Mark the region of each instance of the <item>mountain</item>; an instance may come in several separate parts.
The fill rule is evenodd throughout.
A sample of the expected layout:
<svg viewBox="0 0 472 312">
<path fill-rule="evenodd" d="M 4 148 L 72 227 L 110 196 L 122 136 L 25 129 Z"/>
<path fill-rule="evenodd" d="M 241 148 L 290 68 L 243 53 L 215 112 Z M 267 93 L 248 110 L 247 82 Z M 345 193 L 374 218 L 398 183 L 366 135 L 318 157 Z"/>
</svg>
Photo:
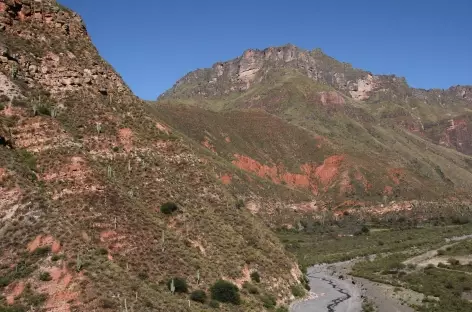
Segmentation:
<svg viewBox="0 0 472 312">
<path fill-rule="evenodd" d="M 294 209 L 315 212 L 325 209 L 334 210 L 340 207 L 383 207 L 394 201 L 407 201 L 418 200 L 424 203 L 438 203 L 453 199 L 466 199 L 472 182 L 472 170 L 470 122 L 470 110 L 472 106 L 472 86 L 458 86 L 445 90 L 422 90 L 409 87 L 405 79 L 391 75 L 378 75 L 358 69 L 329 57 L 320 50 L 306 51 L 291 45 L 260 50 L 247 50 L 238 58 L 225 62 L 218 62 L 210 68 L 197 70 L 186 75 L 151 105 L 158 115 L 169 124 L 205 146 L 228 163 L 272 184 L 281 185 L 310 197 L 311 205 L 299 205 Z M 243 194 L 248 198 L 261 197 L 255 187 Z M 262 195 L 256 210 L 260 212 L 267 201 Z M 293 208 L 294 202 L 280 199 L 280 205 Z"/>
<path fill-rule="evenodd" d="M 205 306 L 190 300 L 187 294 L 172 294 L 165 283 L 176 278 L 186 278 L 190 291 L 201 289 L 207 291 L 219 278 L 231 281 L 241 289 L 243 303 L 238 306 L 222 304 L 221 311 L 261 311 L 265 299 L 274 297 L 278 304 L 283 304 L 293 297 L 290 288 L 299 284 L 301 273 L 294 259 L 259 218 L 253 216 L 214 175 L 216 163 L 203 146 L 197 146 L 185 136 L 167 126 L 148 109 L 148 105 L 136 97 L 111 66 L 102 59 L 92 44 L 82 20 L 76 13 L 50 0 L 1 0 L 0 5 L 0 306 L 1 311 L 26 311 L 30 309 L 53 311 L 201 311 Z M 259 295 L 252 294 L 241 288 L 254 272 L 259 273 L 261 280 L 257 287 Z M 167 202 L 175 203 L 177 211 L 171 214 L 161 213 L 161 206 Z"/>
</svg>

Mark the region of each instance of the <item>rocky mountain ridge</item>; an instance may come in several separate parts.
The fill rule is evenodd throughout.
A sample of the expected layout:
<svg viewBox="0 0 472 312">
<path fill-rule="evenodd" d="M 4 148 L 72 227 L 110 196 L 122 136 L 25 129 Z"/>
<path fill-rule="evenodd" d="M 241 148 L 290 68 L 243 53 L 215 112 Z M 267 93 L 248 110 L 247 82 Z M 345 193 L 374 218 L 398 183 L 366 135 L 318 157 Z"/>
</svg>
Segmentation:
<svg viewBox="0 0 472 312">
<path fill-rule="evenodd" d="M 211 68 L 197 70 L 188 74 L 160 97 L 156 103 L 151 103 L 167 122 L 240 169 L 277 184 L 311 193 L 319 201 L 329 201 L 328 206 L 366 206 L 397 200 L 432 199 L 462 196 L 471 183 L 471 159 L 467 155 L 471 150 L 468 112 L 472 103 L 471 86 L 458 86 L 443 90 L 425 90 L 410 88 L 404 79 L 391 75 L 376 75 L 337 61 L 319 50 L 305 51 L 291 45 L 260 50 L 248 50 L 240 57 L 230 61 L 217 63 Z"/>
<path fill-rule="evenodd" d="M 146 110 L 146 105 L 133 94 L 112 67 L 102 59 L 90 41 L 81 18 L 75 13 L 53 1 L 1 0 L 0 5 L 0 137 L 0 309 L 22 311 L 29 309 L 52 311 L 114 311 L 127 309 L 135 311 L 200 311 L 205 306 L 196 302 L 188 306 L 189 294 L 172 294 L 166 284 L 173 278 L 186 278 L 190 291 L 201 289 L 208 292 L 211 285 L 220 279 L 231 281 L 240 289 L 244 303 L 239 306 L 221 305 L 221 311 L 260 311 L 263 305 L 259 297 L 243 292 L 242 284 L 251 280 L 250 273 L 259 272 L 261 295 L 269 296 L 281 306 L 293 297 L 290 288 L 298 286 L 301 273 L 293 257 L 287 253 L 273 233 L 248 211 L 238 206 L 235 198 L 213 175 L 214 166 L 201 148 L 196 150 L 189 141 Z M 168 201 L 178 205 L 178 211 L 169 215 L 162 213 L 159 208 Z M 3 144 L 5 138 L 13 144 Z"/>
<path fill-rule="evenodd" d="M 265 79 L 271 70 L 282 68 L 294 69 L 317 82 L 331 86 L 346 95 L 356 100 L 366 101 L 377 91 L 384 91 L 389 88 L 400 89 L 407 89 L 404 95 L 424 100 L 437 101 L 442 104 L 441 98 L 451 97 L 472 102 L 472 86 L 453 86 L 446 90 L 434 89 L 429 90 L 409 88 L 404 78 L 393 75 L 375 75 L 370 72 L 354 68 L 348 63 L 342 63 L 328 56 L 320 49 L 309 51 L 301 49 L 293 45 L 289 44 L 281 47 L 271 47 L 263 50 L 251 49 L 245 51 L 241 57 L 225 62 L 219 62 L 207 69 L 199 69 L 186 75 L 181 79 L 169 90 L 161 95 L 160 99 L 170 98 L 175 94 L 183 96 L 191 96 L 212 97 L 226 95 L 232 92 L 238 92 L 245 91 L 255 84 Z M 180 85 L 193 86 L 179 94 Z"/>
</svg>

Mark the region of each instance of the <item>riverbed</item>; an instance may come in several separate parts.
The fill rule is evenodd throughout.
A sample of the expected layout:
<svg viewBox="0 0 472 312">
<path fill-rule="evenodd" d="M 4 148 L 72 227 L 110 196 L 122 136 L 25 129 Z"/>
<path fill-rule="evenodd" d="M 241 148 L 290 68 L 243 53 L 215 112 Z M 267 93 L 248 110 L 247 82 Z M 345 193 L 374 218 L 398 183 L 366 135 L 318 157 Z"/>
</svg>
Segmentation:
<svg viewBox="0 0 472 312">
<path fill-rule="evenodd" d="M 352 277 L 348 274 L 356 260 L 331 264 L 326 264 L 316 265 L 308 269 L 307 275 L 309 279 L 311 289 L 307 298 L 293 303 L 290 307 L 290 312 L 362 312 L 363 297 L 366 297 L 376 305 L 378 312 L 414 312 L 413 309 L 403 304 L 397 299 L 392 297 L 383 285 L 363 279 Z"/>
<path fill-rule="evenodd" d="M 351 277 L 349 273 L 357 260 L 353 260 L 331 264 L 320 264 L 309 268 L 307 272 L 307 276 L 309 280 L 311 289 L 307 298 L 295 302 L 290 305 L 290 312 L 362 312 L 363 298 L 368 298 L 376 307 L 378 312 L 414 312 L 414 310 L 401 302 L 398 298 L 392 295 L 392 286 L 381 284 L 364 279 Z M 417 264 L 423 260 L 427 260 L 437 255 L 438 248 L 409 259 L 404 262 L 406 264 L 410 263 Z M 458 242 L 463 240 L 472 239 L 472 234 L 455 237 L 446 238 L 444 242 L 448 244 L 438 249 L 443 249 L 453 245 Z M 421 303 L 421 294 L 415 293 L 410 291 L 409 297 L 417 297 L 418 303 Z"/>
</svg>

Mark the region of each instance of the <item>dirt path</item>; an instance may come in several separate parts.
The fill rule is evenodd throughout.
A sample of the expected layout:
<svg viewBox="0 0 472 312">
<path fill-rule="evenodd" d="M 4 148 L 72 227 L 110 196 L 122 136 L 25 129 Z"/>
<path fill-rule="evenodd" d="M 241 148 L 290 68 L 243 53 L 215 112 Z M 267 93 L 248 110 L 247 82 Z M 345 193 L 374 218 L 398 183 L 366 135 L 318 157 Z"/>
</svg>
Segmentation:
<svg viewBox="0 0 472 312">
<path fill-rule="evenodd" d="M 412 264 L 417 266 L 420 268 L 425 267 L 430 264 L 437 266 L 440 262 L 447 264 L 448 258 L 454 258 L 460 261 L 461 264 L 467 264 L 472 261 L 472 257 L 468 256 L 439 256 L 439 250 L 445 250 L 449 247 L 455 246 L 458 242 L 472 238 L 472 235 L 466 235 L 458 237 L 446 238 L 445 241 L 447 244 L 442 246 L 439 248 L 434 250 L 430 250 L 420 255 L 410 258 L 403 262 L 405 265 Z"/>
</svg>

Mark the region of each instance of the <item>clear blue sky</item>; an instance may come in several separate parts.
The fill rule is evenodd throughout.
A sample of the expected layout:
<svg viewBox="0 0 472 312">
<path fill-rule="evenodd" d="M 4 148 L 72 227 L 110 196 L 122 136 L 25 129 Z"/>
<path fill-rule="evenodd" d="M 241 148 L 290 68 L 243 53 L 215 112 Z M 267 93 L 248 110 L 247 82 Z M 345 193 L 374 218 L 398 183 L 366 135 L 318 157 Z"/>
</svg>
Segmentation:
<svg viewBox="0 0 472 312">
<path fill-rule="evenodd" d="M 93 41 L 104 58 L 112 64 L 138 96 L 147 99 L 154 99 L 185 74 L 197 68 L 209 67 L 216 62 L 235 58 L 248 48 L 263 48 L 291 43 L 306 49 L 320 48 L 332 57 L 377 74 L 394 74 L 406 77 L 411 86 L 423 88 L 445 88 L 458 84 L 472 84 L 472 0 L 339 0 L 325 1 L 303 0 L 142 0 L 58 0 L 63 4 L 77 11 L 84 19 Z"/>
</svg>

